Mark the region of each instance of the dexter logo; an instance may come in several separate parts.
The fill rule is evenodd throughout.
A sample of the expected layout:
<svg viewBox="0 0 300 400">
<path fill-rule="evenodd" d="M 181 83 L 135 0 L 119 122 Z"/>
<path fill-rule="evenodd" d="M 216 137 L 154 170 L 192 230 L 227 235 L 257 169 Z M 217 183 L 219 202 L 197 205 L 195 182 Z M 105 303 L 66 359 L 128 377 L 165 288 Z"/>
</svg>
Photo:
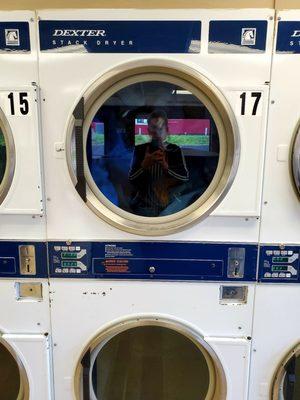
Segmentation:
<svg viewBox="0 0 300 400">
<path fill-rule="evenodd" d="M 58 37 L 104 37 L 107 35 L 106 34 L 105 30 L 68 30 L 56 29 L 54 32 L 53 36 Z"/>
<path fill-rule="evenodd" d="M 290 37 L 300 37 L 300 30 L 294 30 L 293 35 Z"/>
</svg>

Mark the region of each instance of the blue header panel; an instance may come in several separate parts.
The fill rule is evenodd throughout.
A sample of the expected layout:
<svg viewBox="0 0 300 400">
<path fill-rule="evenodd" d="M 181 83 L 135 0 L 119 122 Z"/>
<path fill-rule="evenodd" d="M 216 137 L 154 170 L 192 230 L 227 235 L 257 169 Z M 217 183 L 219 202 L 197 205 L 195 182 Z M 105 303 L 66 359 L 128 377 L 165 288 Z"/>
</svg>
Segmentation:
<svg viewBox="0 0 300 400">
<path fill-rule="evenodd" d="M 48 246 L 49 250 L 50 276 L 58 278 L 76 278 L 118 279 L 177 280 L 236 281 L 254 281 L 256 277 L 256 270 L 258 249 L 257 245 L 197 243 L 169 242 L 96 242 L 75 242 L 69 245 L 64 242 L 50 242 Z"/>
<path fill-rule="evenodd" d="M 261 53 L 265 52 L 266 48 L 267 27 L 268 23 L 267 21 L 258 20 L 230 21 L 211 21 L 209 27 L 209 38 L 208 53 Z"/>
<path fill-rule="evenodd" d="M 300 283 L 300 246 L 287 245 L 285 246 L 265 245 L 260 248 L 259 277 L 259 281 L 263 282 L 278 283 Z"/>
<path fill-rule="evenodd" d="M 30 52 L 30 43 L 29 26 L 29 22 L 0 22 L 0 52 L 10 53 L 25 52 Z"/>
<path fill-rule="evenodd" d="M 44 278 L 48 277 L 47 256 L 47 247 L 46 243 L 36 242 L 14 242 L 0 241 L 0 278 L 4 277 L 15 278 Z"/>
<path fill-rule="evenodd" d="M 58 21 L 54 21 L 39 21 L 40 45 L 40 51 L 62 52 L 103 53 L 200 53 L 201 27 L 201 21 Z"/>
<path fill-rule="evenodd" d="M 276 53 L 281 53 L 300 54 L 300 21 L 279 21 L 278 24 L 277 42 L 276 47 Z"/>
</svg>

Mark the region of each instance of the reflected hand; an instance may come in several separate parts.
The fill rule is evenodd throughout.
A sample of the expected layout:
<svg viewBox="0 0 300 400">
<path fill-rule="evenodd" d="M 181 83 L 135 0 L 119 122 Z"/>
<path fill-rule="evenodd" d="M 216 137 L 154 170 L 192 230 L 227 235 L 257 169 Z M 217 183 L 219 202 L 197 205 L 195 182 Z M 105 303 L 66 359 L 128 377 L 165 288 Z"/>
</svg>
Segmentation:
<svg viewBox="0 0 300 400">
<path fill-rule="evenodd" d="M 153 164 L 157 163 L 161 164 L 164 169 L 168 169 L 168 165 L 166 161 L 164 152 L 160 149 L 157 150 L 152 153 L 149 152 L 149 148 L 147 148 L 143 162 L 141 164 L 142 168 L 146 169 L 150 168 Z"/>
</svg>

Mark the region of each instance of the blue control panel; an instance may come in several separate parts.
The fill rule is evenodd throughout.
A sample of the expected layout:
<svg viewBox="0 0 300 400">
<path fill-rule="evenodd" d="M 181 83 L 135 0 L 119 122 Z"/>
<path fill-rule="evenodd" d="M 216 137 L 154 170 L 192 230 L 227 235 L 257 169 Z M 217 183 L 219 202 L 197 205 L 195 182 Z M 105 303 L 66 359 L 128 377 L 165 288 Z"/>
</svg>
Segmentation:
<svg viewBox="0 0 300 400">
<path fill-rule="evenodd" d="M 39 278 L 44 278 L 48 277 L 47 258 L 47 247 L 46 243 L 38 242 L 14 242 L 0 241 L 0 278 L 4 277 L 17 278 L 30 278 L 34 277 Z"/>
<path fill-rule="evenodd" d="M 48 246 L 49 252 L 49 271 L 51 277 L 62 278 L 88 278 L 107 279 L 190 280 L 225 281 L 255 281 L 258 252 L 258 246 L 253 244 L 219 243 L 145 242 L 49 242 Z"/>
<path fill-rule="evenodd" d="M 259 276 L 259 281 L 264 282 L 291 283 L 300 283 L 300 272 L 299 274 L 300 264 L 299 258 L 300 250 L 300 246 L 295 246 L 289 245 L 283 246 L 267 245 L 263 245 L 260 249 Z"/>
</svg>

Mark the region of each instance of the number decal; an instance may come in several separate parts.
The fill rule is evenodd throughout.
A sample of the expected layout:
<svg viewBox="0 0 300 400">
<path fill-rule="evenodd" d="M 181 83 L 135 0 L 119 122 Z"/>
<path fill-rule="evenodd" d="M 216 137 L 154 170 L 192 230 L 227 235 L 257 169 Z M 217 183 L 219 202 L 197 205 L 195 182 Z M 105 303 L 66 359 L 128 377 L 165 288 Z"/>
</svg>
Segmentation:
<svg viewBox="0 0 300 400">
<path fill-rule="evenodd" d="M 28 93 L 24 92 L 20 92 L 19 95 L 19 97 L 20 111 L 22 115 L 27 115 L 29 111 L 29 103 L 27 99 L 28 95 Z"/>
<path fill-rule="evenodd" d="M 10 92 L 7 96 L 7 97 L 9 101 L 9 111 L 10 115 L 15 116 L 24 116 L 29 114 L 30 109 L 28 95 L 29 97 L 29 92 Z"/>
<path fill-rule="evenodd" d="M 11 115 L 15 115 L 14 99 L 14 96 L 12 92 L 8 95 L 8 97 L 10 101 L 10 109 Z"/>
<path fill-rule="evenodd" d="M 243 92 L 240 96 L 241 100 L 242 98 L 241 105 L 241 115 L 245 115 L 245 111 L 246 97 L 246 92 Z"/>
<path fill-rule="evenodd" d="M 241 99 L 240 102 L 240 115 L 253 116 L 261 115 L 261 112 L 260 101 L 262 97 L 262 92 L 242 92 L 239 97 Z"/>
<path fill-rule="evenodd" d="M 254 97 L 256 98 L 254 104 L 252 112 L 252 115 L 256 115 L 259 102 L 261 98 L 262 94 L 261 92 L 252 92 L 251 95 L 252 99 Z"/>
</svg>

